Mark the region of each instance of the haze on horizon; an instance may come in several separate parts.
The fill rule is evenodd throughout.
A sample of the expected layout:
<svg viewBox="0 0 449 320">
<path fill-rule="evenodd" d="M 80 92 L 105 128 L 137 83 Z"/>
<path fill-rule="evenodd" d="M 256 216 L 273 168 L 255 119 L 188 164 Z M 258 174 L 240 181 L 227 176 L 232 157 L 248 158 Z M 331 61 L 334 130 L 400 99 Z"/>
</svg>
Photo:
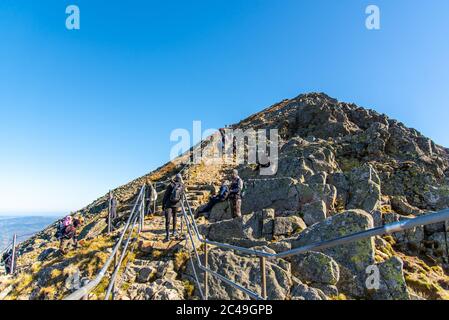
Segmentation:
<svg viewBox="0 0 449 320">
<path fill-rule="evenodd" d="M 381 11 L 381 30 L 371 31 L 365 28 L 365 8 L 372 2 L 356 0 L 340 2 L 328 0 L 308 1 L 287 0 L 279 1 L 260 0 L 243 2 L 238 0 L 196 1 L 127 1 L 127 6 L 98 0 L 73 0 L 81 9 L 81 30 L 68 31 L 65 26 L 67 3 L 58 1 L 3 0 L 0 4 L 0 141 L 2 152 L 0 159 L 0 214 L 63 213 L 82 208 L 111 189 L 149 172 L 169 160 L 171 131 L 177 128 L 191 129 L 193 120 L 201 120 L 204 129 L 223 127 L 284 99 L 306 92 L 323 92 L 337 99 L 374 109 L 413 127 L 443 146 L 449 146 L 447 130 L 449 91 L 449 40 L 447 42 L 449 2 L 445 0 L 427 1 L 375 1 Z"/>
</svg>

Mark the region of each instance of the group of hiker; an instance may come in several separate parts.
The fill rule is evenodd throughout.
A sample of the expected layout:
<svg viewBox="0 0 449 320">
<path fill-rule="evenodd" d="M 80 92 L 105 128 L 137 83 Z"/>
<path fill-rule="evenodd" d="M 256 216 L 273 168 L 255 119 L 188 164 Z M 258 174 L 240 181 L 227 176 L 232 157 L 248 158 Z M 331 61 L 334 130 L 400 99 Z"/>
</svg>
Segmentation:
<svg viewBox="0 0 449 320">
<path fill-rule="evenodd" d="M 242 198 L 244 187 L 244 181 L 240 178 L 237 170 L 233 170 L 230 181 L 228 180 L 223 181 L 218 193 L 210 198 L 208 203 L 203 207 L 199 209 L 195 215 L 197 218 L 201 214 L 206 215 L 218 203 L 230 200 L 231 210 L 233 218 L 241 217 Z M 177 174 L 167 187 L 165 193 L 162 203 L 162 207 L 165 217 L 165 233 L 166 231 L 165 241 L 170 241 L 170 228 L 172 222 L 173 224 L 171 236 L 173 237 L 177 237 L 177 233 L 176 229 L 177 225 L 177 214 L 182 206 L 182 202 L 185 188 L 181 174 Z"/>
<path fill-rule="evenodd" d="M 77 229 L 82 225 L 83 221 L 82 217 L 76 217 L 69 215 L 62 219 L 57 222 L 56 228 L 56 232 L 55 236 L 60 242 L 59 249 L 62 254 L 66 254 L 68 245 L 71 241 L 75 249 L 78 245 L 78 236 Z M 0 262 L 4 267 L 4 271 L 8 274 L 13 273 L 16 268 L 17 264 L 17 255 L 21 254 L 11 248 L 0 255 Z"/>
<path fill-rule="evenodd" d="M 207 216 L 215 205 L 219 203 L 224 201 L 229 200 L 231 205 L 231 210 L 233 218 L 241 217 L 241 209 L 244 184 L 243 180 L 239 176 L 237 170 L 233 170 L 231 181 L 225 180 L 220 187 L 218 194 L 211 197 L 208 203 L 204 206 L 199 208 L 195 216 L 198 217 L 201 215 Z"/>
<path fill-rule="evenodd" d="M 213 208 L 217 204 L 225 201 L 229 201 L 233 218 L 241 217 L 242 196 L 244 191 L 244 181 L 240 178 L 237 170 L 233 170 L 231 177 L 227 180 L 223 181 L 217 194 L 210 197 L 209 202 L 204 206 L 199 208 L 194 217 L 202 215 L 206 216 Z M 165 220 L 165 241 L 170 241 L 170 228 L 172 225 L 171 237 L 177 238 L 177 216 L 181 209 L 183 200 L 186 190 L 181 174 L 177 174 L 170 182 L 166 189 L 162 202 L 162 208 L 164 212 Z M 69 215 L 57 222 L 55 237 L 59 240 L 59 249 L 62 254 L 66 254 L 70 243 L 76 250 L 78 247 L 78 230 L 84 221 L 82 217 L 74 215 Z M 155 209 L 151 208 L 151 203 L 156 201 L 157 197 L 157 191 L 151 186 L 146 197 L 146 214 L 153 213 Z M 11 252 L 6 252 L 1 258 L 5 264 L 7 273 L 10 271 Z M 116 218 L 116 202 L 115 198 L 111 197 L 112 201 L 112 213 L 114 217 L 110 217 L 111 219 Z"/>
<path fill-rule="evenodd" d="M 77 229 L 82 225 L 83 221 L 83 217 L 76 217 L 69 215 L 62 219 L 57 222 L 56 228 L 56 232 L 55 236 L 59 243 L 59 249 L 62 254 L 66 254 L 68 246 L 71 242 L 76 250 L 78 243 L 78 234 Z M 10 274 L 12 272 L 16 269 L 18 252 L 11 248 L 0 255 L 0 262 L 4 267 L 6 274 Z"/>
</svg>

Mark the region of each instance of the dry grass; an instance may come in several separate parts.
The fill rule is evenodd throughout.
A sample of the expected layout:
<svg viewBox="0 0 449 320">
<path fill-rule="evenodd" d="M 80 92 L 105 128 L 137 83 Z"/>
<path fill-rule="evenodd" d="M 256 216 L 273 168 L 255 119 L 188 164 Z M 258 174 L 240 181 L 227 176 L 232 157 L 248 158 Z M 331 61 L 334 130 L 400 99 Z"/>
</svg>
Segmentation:
<svg viewBox="0 0 449 320">
<path fill-rule="evenodd" d="M 14 300 L 28 297 L 28 298 L 44 300 L 49 299 L 60 299 L 69 293 L 70 289 L 66 287 L 66 282 L 68 278 L 78 272 L 81 278 L 93 278 L 103 266 L 106 261 L 109 253 L 105 251 L 113 246 L 113 240 L 107 236 L 101 236 L 94 239 L 80 243 L 77 250 L 73 249 L 65 255 L 59 254 L 47 261 L 43 262 L 35 262 L 21 274 L 12 282 L 14 288 L 8 298 Z"/>
<path fill-rule="evenodd" d="M 182 282 L 184 287 L 185 293 L 186 298 L 189 299 L 193 297 L 195 289 L 195 286 L 190 282 L 191 281 L 185 280 Z"/>
<path fill-rule="evenodd" d="M 181 250 L 174 254 L 174 267 L 175 271 L 179 272 L 180 271 L 184 271 L 187 263 L 188 262 L 190 258 L 190 254 L 187 252 L 183 250 Z"/>
<path fill-rule="evenodd" d="M 441 266 L 435 265 L 430 265 L 420 258 L 415 256 L 409 256 L 395 251 L 391 248 L 389 253 L 402 259 L 404 263 L 404 274 L 407 285 L 410 291 L 425 299 L 432 300 L 449 300 L 449 277 L 442 268 Z"/>
<path fill-rule="evenodd" d="M 425 299 L 436 300 L 449 300 L 449 276 L 445 272 L 441 266 L 424 261 L 423 259 L 419 257 L 406 255 L 394 249 L 395 241 L 392 236 L 386 236 L 382 238 L 387 242 L 385 246 L 376 248 L 376 253 L 375 258 L 377 263 L 385 261 L 394 256 L 401 258 L 404 264 L 404 274 L 407 285 L 411 292 Z"/>
<path fill-rule="evenodd" d="M 341 293 L 342 294 L 338 294 L 340 295 L 330 297 L 331 300 L 335 300 L 342 301 L 347 300 L 349 299 L 345 296 L 347 295 L 345 295 Z"/>
<path fill-rule="evenodd" d="M 425 299 L 438 300 L 449 300 L 449 277 L 440 266 L 433 266 L 431 267 L 422 260 L 416 257 L 405 256 L 400 254 L 400 256 L 404 262 L 404 272 L 406 281 L 409 288 L 414 292 Z"/>
<path fill-rule="evenodd" d="M 165 178 L 171 174 L 175 171 L 177 167 L 173 162 L 170 162 L 150 175 L 149 178 L 150 181 L 157 181 L 161 180 Z"/>
</svg>

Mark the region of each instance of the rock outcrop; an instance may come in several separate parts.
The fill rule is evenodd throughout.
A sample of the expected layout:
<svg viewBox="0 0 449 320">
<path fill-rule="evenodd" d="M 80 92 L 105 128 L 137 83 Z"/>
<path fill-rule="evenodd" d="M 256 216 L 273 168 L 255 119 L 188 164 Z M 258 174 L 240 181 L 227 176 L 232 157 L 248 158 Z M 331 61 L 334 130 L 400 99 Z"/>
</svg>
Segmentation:
<svg viewBox="0 0 449 320">
<path fill-rule="evenodd" d="M 118 231 L 122 227 L 140 187 L 144 183 L 165 181 L 181 170 L 189 187 L 189 198 L 194 208 L 205 202 L 211 190 L 236 167 L 246 184 L 241 217 L 233 220 L 229 201 L 218 203 L 206 217 L 198 219 L 201 233 L 210 240 L 278 253 L 322 241 L 329 240 L 393 222 L 410 219 L 437 210 L 449 208 L 449 151 L 425 137 L 418 131 L 375 111 L 338 101 L 322 93 L 310 93 L 280 102 L 232 126 L 236 129 L 278 129 L 280 134 L 277 172 L 272 176 L 260 176 L 261 164 L 197 164 L 184 167 L 192 155 L 192 150 L 151 173 L 113 191 L 117 198 L 119 218 L 114 223 Z M 268 297 L 272 299 L 321 300 L 345 297 L 351 299 L 443 299 L 449 296 L 447 225 L 440 224 L 355 242 L 323 250 L 267 262 Z M 107 194 L 77 212 L 87 220 L 79 238 L 87 242 L 85 255 L 76 256 L 68 262 L 58 256 L 54 236 L 56 224 L 21 245 L 19 265 L 40 281 L 18 294 L 21 284 L 16 284 L 15 298 L 61 298 L 47 289 L 49 281 L 65 281 L 66 274 L 61 271 L 75 263 L 81 268 L 82 277 L 91 278 L 102 262 L 116 235 L 102 239 L 106 225 Z M 187 299 L 199 297 L 190 260 L 191 246 L 181 240 L 175 251 L 162 258 L 155 255 L 166 249 L 141 246 L 139 252 L 147 261 L 133 270 L 128 278 L 129 291 L 120 293 L 123 299 Z M 258 259 L 248 255 L 239 255 L 227 250 L 211 249 L 209 259 L 209 268 L 260 294 L 260 265 Z M 214 299 L 247 299 L 248 295 L 210 276 L 210 296 Z M 378 270 L 379 282 L 373 287 L 367 280 Z M 156 238 L 164 231 L 157 230 L 153 232 Z M 164 188 L 159 188 L 159 205 Z M 93 245 L 104 239 L 107 245 Z M 91 259 L 97 259 L 93 268 Z"/>
</svg>

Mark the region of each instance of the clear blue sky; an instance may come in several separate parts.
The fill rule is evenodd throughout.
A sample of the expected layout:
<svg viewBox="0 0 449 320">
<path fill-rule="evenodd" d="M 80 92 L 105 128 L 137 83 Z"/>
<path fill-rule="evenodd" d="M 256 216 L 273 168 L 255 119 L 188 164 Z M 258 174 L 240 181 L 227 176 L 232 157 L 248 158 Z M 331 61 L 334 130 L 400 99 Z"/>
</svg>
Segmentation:
<svg viewBox="0 0 449 320">
<path fill-rule="evenodd" d="M 296 0 L 182 0 L 177 1 L 21 0 L 1 0 L 0 8 L 0 212 L 58 212 L 78 209 L 115 187 L 146 173 L 167 161 L 172 144 L 168 138 L 174 128 L 190 128 L 193 120 L 202 120 L 205 127 L 218 127 L 235 122 L 278 101 L 311 91 L 323 91 L 336 98 L 378 110 L 419 130 L 440 144 L 449 146 L 448 126 L 449 78 L 449 0 L 426 1 Z M 70 4 L 79 5 L 81 12 L 81 31 L 68 31 L 65 27 L 65 7 Z M 374 3 L 381 8 L 381 31 L 370 31 L 365 28 L 365 7 Z"/>
</svg>

